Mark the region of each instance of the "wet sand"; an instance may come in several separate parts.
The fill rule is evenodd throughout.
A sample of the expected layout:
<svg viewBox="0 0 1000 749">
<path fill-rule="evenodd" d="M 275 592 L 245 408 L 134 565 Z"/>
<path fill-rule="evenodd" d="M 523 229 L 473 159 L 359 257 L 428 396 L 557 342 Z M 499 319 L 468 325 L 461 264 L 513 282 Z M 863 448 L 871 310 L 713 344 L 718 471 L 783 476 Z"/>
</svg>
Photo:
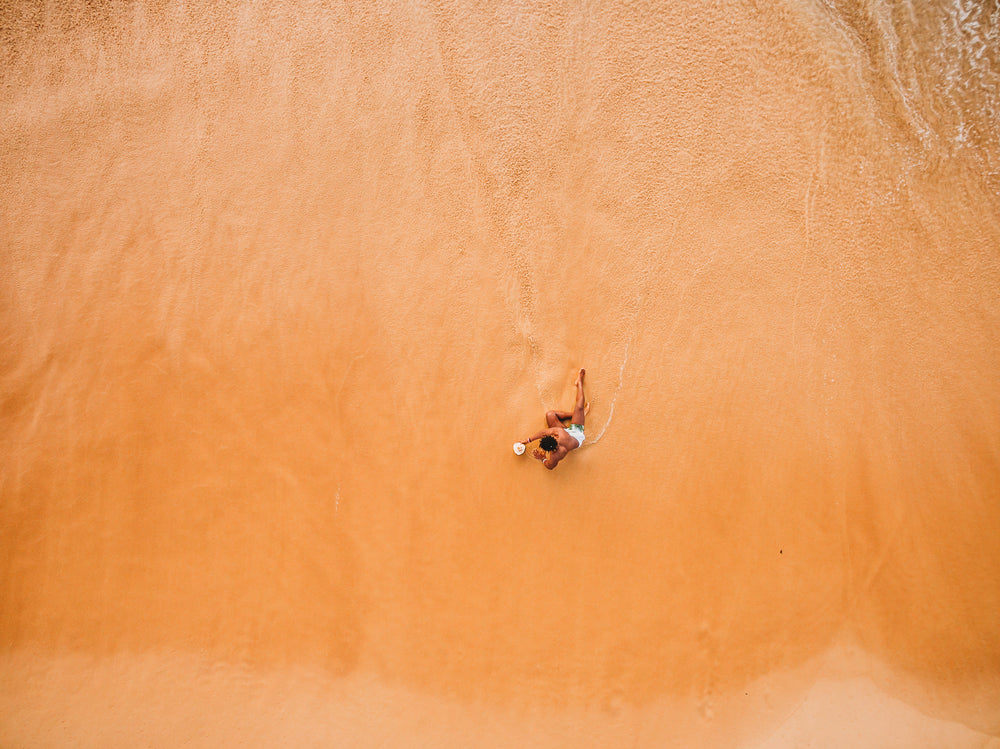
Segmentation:
<svg viewBox="0 0 1000 749">
<path fill-rule="evenodd" d="M 469 3 L 383 4 L 10 4 L 2 7 L 0 268 L 0 744 L 20 746 L 334 745 L 381 746 L 1000 746 L 1000 161 L 998 19 L 991 4 L 744 3 L 728 8 L 707 0 L 674 8 L 624 2 L 583 8 L 515 3 L 494 12 Z M 587 442 L 550 473 L 509 445 L 543 426 L 545 409 L 571 407 L 576 368 L 588 368 Z"/>
</svg>

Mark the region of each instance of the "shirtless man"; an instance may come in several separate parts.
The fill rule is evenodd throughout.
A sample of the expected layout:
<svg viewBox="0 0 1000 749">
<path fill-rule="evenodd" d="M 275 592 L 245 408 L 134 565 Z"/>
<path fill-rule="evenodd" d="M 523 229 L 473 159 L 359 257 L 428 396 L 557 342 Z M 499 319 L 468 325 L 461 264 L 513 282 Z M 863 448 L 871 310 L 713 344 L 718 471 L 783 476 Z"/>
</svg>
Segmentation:
<svg viewBox="0 0 1000 749">
<path fill-rule="evenodd" d="M 545 467 L 551 470 L 571 451 L 582 445 L 584 441 L 584 422 L 587 409 L 584 392 L 585 369 L 580 369 L 576 383 L 576 400 L 573 412 L 549 410 L 546 414 L 546 422 L 548 427 L 522 442 L 526 445 L 539 439 L 539 447 L 534 449 L 532 453 L 533 457 L 542 462 Z M 567 420 L 571 421 L 568 427 L 563 425 Z"/>
</svg>

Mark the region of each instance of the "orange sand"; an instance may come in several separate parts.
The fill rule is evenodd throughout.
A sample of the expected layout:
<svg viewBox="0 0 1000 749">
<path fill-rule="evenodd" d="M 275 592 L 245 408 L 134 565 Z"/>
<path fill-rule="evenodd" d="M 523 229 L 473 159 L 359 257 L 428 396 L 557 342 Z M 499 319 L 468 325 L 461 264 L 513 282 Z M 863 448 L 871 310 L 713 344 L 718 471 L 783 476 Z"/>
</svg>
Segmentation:
<svg viewBox="0 0 1000 749">
<path fill-rule="evenodd" d="M 1000 747 L 1000 47 L 995 3 L 790 0 L 686 3 L 251 2 L 14 3 L 0 5 L 0 191 L 0 746 L 95 746 Z M 551 473 L 510 451 L 512 441 L 542 427 L 545 409 L 569 407 L 576 367 L 588 367 L 588 442 Z"/>
</svg>

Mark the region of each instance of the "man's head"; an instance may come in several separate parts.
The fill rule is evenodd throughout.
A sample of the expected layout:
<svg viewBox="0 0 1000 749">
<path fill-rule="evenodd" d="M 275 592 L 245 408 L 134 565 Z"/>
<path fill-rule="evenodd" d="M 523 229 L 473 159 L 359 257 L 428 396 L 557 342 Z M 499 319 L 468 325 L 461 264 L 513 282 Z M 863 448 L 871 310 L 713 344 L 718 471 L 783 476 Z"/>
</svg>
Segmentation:
<svg viewBox="0 0 1000 749">
<path fill-rule="evenodd" d="M 551 452 L 557 449 L 559 443 L 553 435 L 547 435 L 542 437 L 539 443 L 541 449 L 547 452 Z"/>
</svg>

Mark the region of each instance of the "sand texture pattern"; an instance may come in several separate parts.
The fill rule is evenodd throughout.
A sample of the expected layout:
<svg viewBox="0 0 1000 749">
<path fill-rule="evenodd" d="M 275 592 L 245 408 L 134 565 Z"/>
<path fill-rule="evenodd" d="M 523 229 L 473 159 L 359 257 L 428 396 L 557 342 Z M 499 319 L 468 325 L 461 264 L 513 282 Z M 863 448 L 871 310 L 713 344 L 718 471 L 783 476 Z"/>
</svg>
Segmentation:
<svg viewBox="0 0 1000 749">
<path fill-rule="evenodd" d="M 334 746 L 729 747 L 1000 747 L 1000 12 L 995 1 L 841 0 L 584 2 L 137 0 L 129 3 L 13 0 L 0 7 L 0 745 L 14 747 Z M 550 473 L 510 444 L 543 427 L 545 410 L 571 408 L 578 368 L 587 367 L 587 442 Z"/>
</svg>

